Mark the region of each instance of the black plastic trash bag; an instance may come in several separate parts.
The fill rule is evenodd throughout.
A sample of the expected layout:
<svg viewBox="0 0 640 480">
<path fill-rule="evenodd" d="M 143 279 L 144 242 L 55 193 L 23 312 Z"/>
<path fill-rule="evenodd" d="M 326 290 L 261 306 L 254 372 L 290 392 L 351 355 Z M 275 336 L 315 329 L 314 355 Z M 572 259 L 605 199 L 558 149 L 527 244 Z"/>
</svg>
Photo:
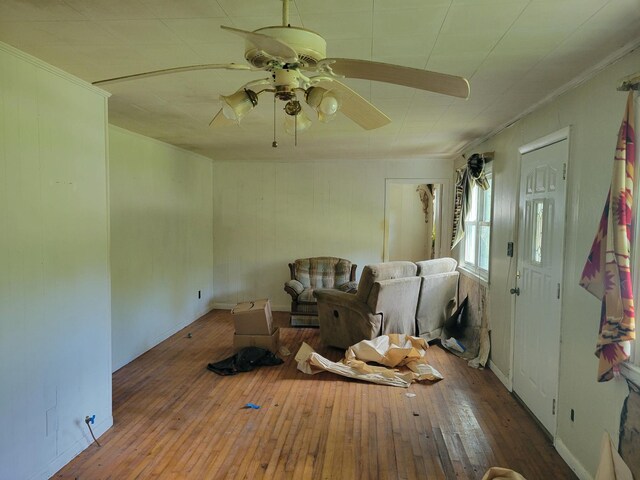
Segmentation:
<svg viewBox="0 0 640 480">
<path fill-rule="evenodd" d="M 278 365 L 284 363 L 282 359 L 278 358 L 275 354 L 265 349 L 257 347 L 247 347 L 240 350 L 234 355 L 219 362 L 207 364 L 207 369 L 212 371 L 220 375 L 234 375 L 238 373 L 250 371 L 260 366 L 269 366 Z"/>
</svg>

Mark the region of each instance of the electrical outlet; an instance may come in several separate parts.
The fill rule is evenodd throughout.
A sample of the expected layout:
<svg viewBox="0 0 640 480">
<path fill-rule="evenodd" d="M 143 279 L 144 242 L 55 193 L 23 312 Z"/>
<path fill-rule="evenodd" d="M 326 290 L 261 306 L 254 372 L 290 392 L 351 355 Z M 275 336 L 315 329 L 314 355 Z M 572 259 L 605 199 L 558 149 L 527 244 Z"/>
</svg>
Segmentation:
<svg viewBox="0 0 640 480">
<path fill-rule="evenodd" d="M 86 416 L 85 419 L 85 423 L 90 424 L 88 423 L 94 424 L 95 422 L 95 414 L 91 415 L 93 416 Z"/>
</svg>

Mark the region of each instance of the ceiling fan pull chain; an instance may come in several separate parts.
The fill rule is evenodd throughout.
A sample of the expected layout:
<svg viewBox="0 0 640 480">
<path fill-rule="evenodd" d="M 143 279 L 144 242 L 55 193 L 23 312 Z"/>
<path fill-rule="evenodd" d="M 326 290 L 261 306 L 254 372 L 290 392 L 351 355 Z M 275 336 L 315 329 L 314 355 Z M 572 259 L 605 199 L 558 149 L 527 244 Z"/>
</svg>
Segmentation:
<svg viewBox="0 0 640 480">
<path fill-rule="evenodd" d="M 273 139 L 272 146 L 273 148 L 277 148 L 278 146 L 276 138 L 276 98 L 274 95 L 273 110 Z"/>
<path fill-rule="evenodd" d="M 283 9 L 282 18 L 283 26 L 289 26 L 289 5 L 288 0 L 282 0 L 283 2 Z"/>
</svg>

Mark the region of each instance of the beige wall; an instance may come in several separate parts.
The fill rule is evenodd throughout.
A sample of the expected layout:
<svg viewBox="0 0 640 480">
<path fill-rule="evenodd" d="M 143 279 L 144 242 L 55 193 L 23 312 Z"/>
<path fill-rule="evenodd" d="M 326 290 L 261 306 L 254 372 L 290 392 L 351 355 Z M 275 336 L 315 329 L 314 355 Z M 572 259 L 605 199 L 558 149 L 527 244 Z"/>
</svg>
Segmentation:
<svg viewBox="0 0 640 480">
<path fill-rule="evenodd" d="M 111 126 L 109 129 L 112 301 L 113 370 L 116 370 L 210 310 L 213 294 L 213 262 L 211 240 L 213 234 L 212 195 L 212 162 L 208 159 L 164 143 Z"/>
<path fill-rule="evenodd" d="M 512 331 L 513 297 L 507 292 L 514 284 L 515 262 L 506 256 L 507 241 L 516 241 L 518 184 L 519 180 L 519 147 L 566 127 L 571 126 L 567 203 L 566 236 L 563 293 L 561 359 L 559 386 L 557 447 L 569 462 L 574 464 L 582 478 L 595 473 L 601 436 L 604 430 L 609 431 L 616 442 L 621 404 L 627 391 L 624 380 L 617 379 L 605 384 L 596 383 L 597 360 L 594 355 L 600 308 L 599 302 L 578 285 L 581 272 L 595 234 L 609 186 L 617 132 L 622 118 L 627 94 L 615 91 L 620 79 L 640 70 L 640 51 L 634 51 L 587 82 L 527 116 L 499 134 L 468 152 L 496 151 L 493 165 L 494 191 L 489 312 L 492 344 L 491 360 L 505 379 L 510 378 L 512 365 L 511 335 Z M 575 422 L 570 421 L 570 409 L 575 410 Z"/>
<path fill-rule="evenodd" d="M 95 434 L 99 435 L 112 425 L 111 386 L 111 341 L 108 242 L 106 99 L 103 93 L 90 85 L 0 43 L 0 441 L 0 479 L 48 478 L 91 443 L 84 421 L 86 415 L 96 415 Z"/>
<path fill-rule="evenodd" d="M 346 258 L 358 264 L 358 277 L 364 265 L 382 261 L 384 236 L 385 179 L 434 178 L 436 183 L 448 182 L 443 195 L 445 199 L 451 199 L 452 164 L 450 160 L 426 159 L 411 161 L 362 161 L 237 163 L 233 162 L 214 162 L 214 171 L 214 299 L 218 307 L 229 307 L 240 301 L 256 298 L 270 298 L 275 309 L 285 310 L 289 309 L 290 299 L 283 289 L 283 284 L 289 277 L 287 263 L 297 258 L 326 255 Z M 449 218 L 451 201 L 445 200 L 443 218 Z M 450 226 L 445 225 L 444 236 L 450 235 Z"/>
</svg>

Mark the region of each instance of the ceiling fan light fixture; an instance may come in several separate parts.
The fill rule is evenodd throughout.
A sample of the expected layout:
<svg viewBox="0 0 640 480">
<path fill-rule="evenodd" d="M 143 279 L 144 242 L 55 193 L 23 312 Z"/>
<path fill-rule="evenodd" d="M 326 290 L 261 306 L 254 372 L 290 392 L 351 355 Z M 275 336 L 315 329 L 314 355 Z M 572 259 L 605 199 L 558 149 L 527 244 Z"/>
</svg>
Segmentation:
<svg viewBox="0 0 640 480">
<path fill-rule="evenodd" d="M 258 104 L 257 94 L 251 90 L 247 89 L 242 89 L 228 96 L 220 96 L 220 99 L 223 103 L 223 115 L 227 118 L 235 121 L 239 123 L 244 116 Z"/>
<path fill-rule="evenodd" d="M 326 123 L 334 118 L 340 107 L 340 103 L 337 97 L 332 92 L 320 87 L 310 87 L 306 92 L 306 103 L 316 111 L 319 120 Z"/>
<path fill-rule="evenodd" d="M 334 119 L 335 118 L 340 106 L 339 101 L 333 94 L 329 93 L 324 96 L 320 104 L 317 112 L 319 120 L 326 123 Z"/>
<path fill-rule="evenodd" d="M 285 105 L 284 110 L 287 115 L 291 116 L 295 116 L 299 114 L 302 110 L 302 108 L 300 102 L 296 100 L 289 100 Z"/>
<path fill-rule="evenodd" d="M 300 111 L 297 115 L 286 115 L 284 123 L 284 129 L 287 134 L 292 135 L 303 132 L 310 128 L 312 124 L 312 121 L 304 111 Z"/>
</svg>

